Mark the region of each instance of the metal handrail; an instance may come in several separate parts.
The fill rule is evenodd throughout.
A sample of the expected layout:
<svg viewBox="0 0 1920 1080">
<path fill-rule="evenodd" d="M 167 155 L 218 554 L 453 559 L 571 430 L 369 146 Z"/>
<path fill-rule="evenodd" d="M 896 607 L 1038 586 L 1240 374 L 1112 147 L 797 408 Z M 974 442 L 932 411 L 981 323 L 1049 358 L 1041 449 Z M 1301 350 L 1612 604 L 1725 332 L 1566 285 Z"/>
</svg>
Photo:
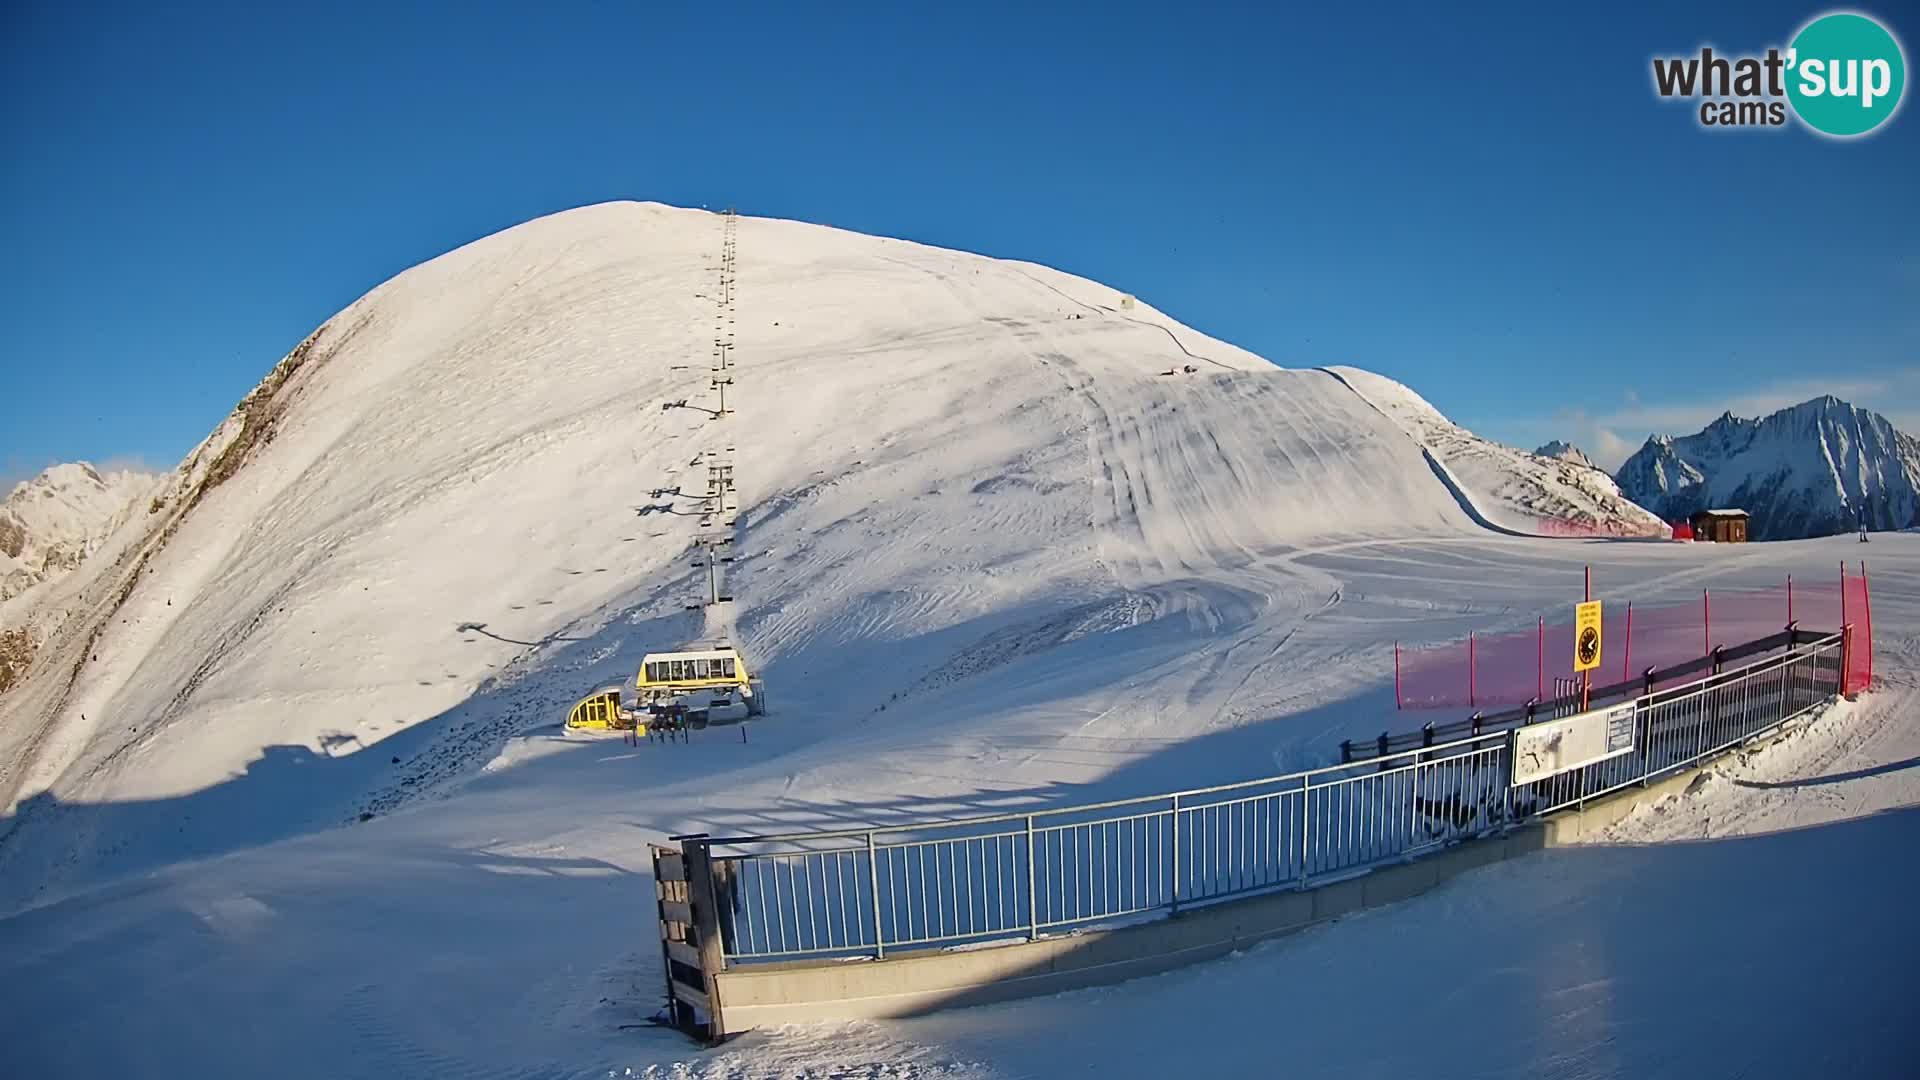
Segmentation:
<svg viewBox="0 0 1920 1080">
<path fill-rule="evenodd" d="M 1448 742 L 1396 751 L 1376 757 L 1261 778 L 1083 804 L 950 819 L 925 819 L 888 825 L 876 824 L 852 828 L 795 833 L 714 837 L 703 834 L 674 835 L 676 841 L 697 836 L 716 846 L 863 838 L 870 833 L 902 833 L 1022 821 L 1031 816 L 1055 816 L 1084 813 L 1145 803 L 1200 796 L 1363 769 L 1370 775 L 1389 770 L 1381 764 L 1399 758 L 1418 758 L 1417 764 L 1453 758 L 1437 757 L 1457 748 L 1477 749 L 1491 738 L 1504 737 L 1509 729 L 1482 732 Z M 1680 685 L 1655 691 L 1656 705 L 1677 701 L 1711 689 L 1707 684 L 1750 677 L 1766 665 L 1781 666 L 1837 643 L 1843 634 L 1835 632 L 1740 668 L 1720 672 Z"/>
<path fill-rule="evenodd" d="M 1847 642 L 1844 632 L 1809 641 L 1804 646 L 1636 699 L 1634 750 L 1528 782 L 1513 783 L 1513 734 L 1507 729 L 1354 762 L 1252 780 L 1071 806 L 868 828 L 720 839 L 689 836 L 683 846 L 710 867 L 724 959 L 751 962 L 805 958 L 886 957 L 890 950 L 969 945 L 1185 910 L 1279 890 L 1303 890 L 1505 829 L 1708 759 L 1811 713 L 1842 690 Z"/>
</svg>

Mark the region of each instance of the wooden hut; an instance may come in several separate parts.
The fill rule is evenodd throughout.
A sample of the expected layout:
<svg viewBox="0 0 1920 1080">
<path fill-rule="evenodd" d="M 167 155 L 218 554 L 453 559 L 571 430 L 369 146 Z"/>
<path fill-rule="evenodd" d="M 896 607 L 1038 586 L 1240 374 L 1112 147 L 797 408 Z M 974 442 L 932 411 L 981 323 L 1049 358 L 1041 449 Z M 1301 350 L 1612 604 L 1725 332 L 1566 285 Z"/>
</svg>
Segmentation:
<svg viewBox="0 0 1920 1080">
<path fill-rule="evenodd" d="M 1706 509 L 1693 514 L 1691 523 L 1695 540 L 1725 543 L 1739 543 L 1748 541 L 1749 513 L 1738 509 Z"/>
</svg>

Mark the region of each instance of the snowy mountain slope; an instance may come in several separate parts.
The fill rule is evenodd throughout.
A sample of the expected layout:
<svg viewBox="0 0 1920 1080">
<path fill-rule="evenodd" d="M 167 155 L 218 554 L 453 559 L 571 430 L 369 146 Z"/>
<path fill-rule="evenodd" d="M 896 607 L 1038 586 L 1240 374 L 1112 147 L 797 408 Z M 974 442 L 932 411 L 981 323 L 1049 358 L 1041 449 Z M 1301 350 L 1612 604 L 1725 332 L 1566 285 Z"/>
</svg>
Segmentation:
<svg viewBox="0 0 1920 1080">
<path fill-rule="evenodd" d="M 1807 401 L 1754 421 L 1724 414 L 1697 434 L 1679 437 L 1655 435 L 1624 463 L 1616 477 L 1622 489 L 1642 505 L 1672 521 L 1702 509 L 1734 507 L 1750 511 L 1752 538 L 1770 540 L 1824 535 L 1856 529 L 1863 513 L 1876 531 L 1920 525 L 1920 441 L 1896 430 L 1886 418 L 1828 396 Z"/>
<path fill-rule="evenodd" d="M 1278 369 L 1086 282 L 1044 269 L 778 221 L 740 221 L 734 416 L 716 425 L 661 402 L 697 402 L 713 330 L 718 218 L 659 206 L 617 203 L 545 218 L 448 254 L 381 286 L 303 343 L 166 484 L 160 509 L 55 588 L 68 613 L 27 684 L 0 700 L 0 735 L 34 747 L 32 781 L 0 841 L 0 1042 L 27 1075 L 516 1077 L 523 1076 L 1048 1075 L 1090 1060 L 1109 1074 L 1196 1072 L 1192 1048 L 1164 1035 L 1193 993 L 1177 976 L 919 1024 L 756 1033 L 711 1054 L 644 1023 L 660 1000 L 659 946 L 632 918 L 652 897 L 645 843 L 680 830 L 809 828 L 1075 802 L 1249 778 L 1325 760 L 1339 740 L 1392 726 L 1392 646 L 1524 625 L 1577 599 L 1586 562 L 1599 594 L 1664 603 L 1825 567 L 1854 551 L 1838 539 L 1728 551 L 1672 544 L 1565 544 L 1480 529 L 1416 440 L 1333 374 Z M 1654 1064 L 1699 1046 L 1709 994 L 1633 995 L 1632 1008 L 1582 1007 L 1610 987 L 1576 951 L 1521 979 L 1499 964 L 1458 992 L 1473 963 L 1565 943 L 1566 904 L 1610 929 L 1674 928 L 1664 947 L 1628 956 L 1631 988 L 1652 986 L 1677 948 L 1711 975 L 1754 958 L 1751 939 L 1715 936 L 1726 906 L 1684 851 L 1582 871 L 1518 862 L 1497 885 L 1326 927 L 1324 952 L 1225 961 L 1248 1036 L 1215 1041 L 1199 1065 L 1226 1076 L 1261 1071 L 1278 1037 L 1325 1073 L 1405 1073 L 1394 1046 L 1353 1036 L 1377 1022 L 1382 984 L 1465 1032 L 1494 1011 L 1529 1030 L 1503 1071 L 1528 1076 L 1560 1066 L 1571 1008 L 1588 1049 L 1630 1024 Z M 560 712 L 584 690 L 630 676 L 642 652 L 695 635 L 687 541 L 695 444 L 723 429 L 737 442 L 744 533 L 734 577 L 740 638 L 772 688 L 772 716 L 668 746 L 557 736 Z M 1920 538 L 1892 537 L 1873 557 L 1894 718 L 1910 716 Z M 1778 1015 L 1825 1017 L 1833 951 L 1738 983 L 1762 1037 L 1806 1035 Z M 1850 906 L 1852 940 L 1904 940 L 1902 906 Z M 1847 845 L 1805 881 L 1856 881 L 1858 846 Z M 1478 1074 L 1480 1037 L 1441 1063 Z M 1314 1005 L 1273 1011 L 1307 986 Z"/>
<path fill-rule="evenodd" d="M 1626 498 L 1606 474 L 1560 455 L 1530 454 L 1488 441 L 1456 425 L 1411 389 L 1390 379 L 1358 369 L 1335 366 L 1330 369 L 1427 451 L 1438 474 L 1457 488 L 1472 512 L 1493 527 L 1523 533 L 1655 536 L 1663 532 L 1660 521 Z"/>
<path fill-rule="evenodd" d="M 692 463 L 712 423 L 696 408 L 661 409 L 679 398 L 699 403 L 713 332 L 718 216 L 651 205 L 611 204 L 560 214 L 485 239 L 409 271 L 371 292 L 316 332 L 182 470 L 181 486 L 111 574 L 81 585 L 93 616 L 44 654 L 35 679 L 0 701 L 0 736 L 24 752 L 9 790 L 31 800 L 0 860 L 23 859 L 38 818 L 60 803 L 177 797 L 296 752 L 335 761 L 326 790 L 266 810 L 280 828 L 331 822 L 396 777 L 386 740 L 436 718 L 434 740 L 483 724 L 490 738 L 556 719 L 565 698 L 505 706 L 515 680 L 582 638 L 601 644 L 568 664 L 630 669 L 639 652 L 690 639 L 692 502 L 671 492 L 705 479 Z M 1219 569 L 1320 538 L 1470 533 L 1472 525 L 1387 420 L 1323 371 L 1284 371 L 1092 284 L 1050 270 L 787 222 L 747 219 L 740 226 L 735 415 L 722 422 L 736 441 L 747 538 L 735 571 L 739 634 L 801 730 L 1002 664 L 994 640 L 1058 641 L 1063 619 L 1117 629 L 1143 622 L 1211 634 L 1326 600 L 1320 586 L 1218 585 Z M 43 853 L 63 873 L 138 845 L 92 834 L 64 836 Z"/>
<path fill-rule="evenodd" d="M 1579 447 L 1559 440 L 1553 440 L 1534 450 L 1534 456 L 1559 460 L 1588 468 L 1598 468 Z"/>
<path fill-rule="evenodd" d="M 0 505 L 0 605 L 12 600 L 34 586 L 63 577 L 80 565 L 133 510 L 146 510 L 134 505 L 153 491 L 160 478 L 138 470 L 118 470 L 102 473 L 86 462 L 55 465 L 34 478 L 18 484 Z"/>
</svg>

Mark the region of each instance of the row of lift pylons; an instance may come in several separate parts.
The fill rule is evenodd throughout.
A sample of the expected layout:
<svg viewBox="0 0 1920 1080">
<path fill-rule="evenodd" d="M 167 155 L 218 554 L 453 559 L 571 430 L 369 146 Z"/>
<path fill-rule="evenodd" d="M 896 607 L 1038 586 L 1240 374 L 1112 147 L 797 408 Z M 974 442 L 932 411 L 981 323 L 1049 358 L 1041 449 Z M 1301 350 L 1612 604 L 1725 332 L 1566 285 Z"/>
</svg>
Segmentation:
<svg viewBox="0 0 1920 1080">
<path fill-rule="evenodd" d="M 737 721 L 766 713 L 766 689 L 732 639 L 734 598 L 727 586 L 725 569 L 733 562 L 739 510 L 734 446 L 723 421 L 734 412 L 727 398 L 736 374 L 732 360 L 738 214 L 731 208 L 722 215 L 722 239 L 712 357 L 706 389 L 711 396 L 712 407 L 701 407 L 684 400 L 664 402 L 661 409 L 690 408 L 706 413 L 711 435 L 691 464 L 705 469 L 705 491 L 691 496 L 677 489 L 672 494 L 696 501 L 698 522 L 690 556 L 705 585 L 704 595 L 686 610 L 701 613 L 706 636 L 668 651 L 646 653 L 629 689 L 622 685 L 605 686 L 573 705 L 564 723 L 569 732 L 623 732 L 630 738 L 672 735 L 713 723 Z"/>
</svg>

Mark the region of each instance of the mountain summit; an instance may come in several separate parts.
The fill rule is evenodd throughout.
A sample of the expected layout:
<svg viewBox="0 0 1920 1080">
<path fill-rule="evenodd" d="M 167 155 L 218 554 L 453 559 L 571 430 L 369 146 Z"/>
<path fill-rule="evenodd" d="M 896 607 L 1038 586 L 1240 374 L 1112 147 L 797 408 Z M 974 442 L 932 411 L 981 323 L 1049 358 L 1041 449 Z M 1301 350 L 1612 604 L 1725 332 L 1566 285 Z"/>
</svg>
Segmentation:
<svg viewBox="0 0 1920 1080">
<path fill-rule="evenodd" d="M 1791 539 L 1845 532 L 1857 527 L 1863 515 L 1873 530 L 1897 529 L 1913 525 L 1920 510 L 1920 441 L 1895 429 L 1885 417 L 1826 394 L 1758 419 L 1744 419 L 1725 412 L 1696 434 L 1685 436 L 1655 435 L 1623 464 L 1615 479 L 1626 496 L 1671 521 L 1705 508 L 1740 508 L 1751 513 L 1754 539 Z"/>
<path fill-rule="evenodd" d="M 1534 450 L 1536 456 L 1558 460 L 1590 468 L 1597 468 L 1593 461 L 1577 446 L 1555 439 Z"/>
<path fill-rule="evenodd" d="M 53 466 L 30 480 L 18 483 L 0 506 L 0 601 L 11 599 L 34 586 L 56 580 L 73 571 L 123 519 L 129 506 L 157 485 L 158 476 L 133 469 L 102 472 L 84 461 Z"/>
</svg>

